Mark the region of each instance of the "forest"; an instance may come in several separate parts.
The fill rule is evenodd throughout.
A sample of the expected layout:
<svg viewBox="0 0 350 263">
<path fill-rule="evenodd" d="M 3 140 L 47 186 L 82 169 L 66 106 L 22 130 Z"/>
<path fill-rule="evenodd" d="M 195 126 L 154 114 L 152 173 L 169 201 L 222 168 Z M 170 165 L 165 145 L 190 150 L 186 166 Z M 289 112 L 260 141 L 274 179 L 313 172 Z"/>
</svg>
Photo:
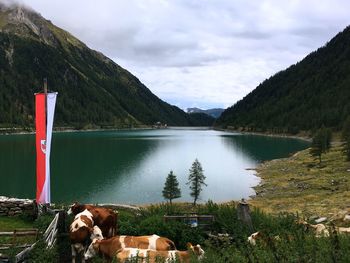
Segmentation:
<svg viewBox="0 0 350 263">
<path fill-rule="evenodd" d="M 346 119 L 350 114 L 350 106 L 349 102 L 350 96 L 350 30 L 348 26 L 343 32 L 339 33 L 324 46 L 313 52 L 297 63 L 267 79 L 245 97 L 226 110 L 216 122 L 216 126 L 253 131 L 296 134 L 300 131 L 314 131 L 323 125 L 336 131 L 341 130 Z"/>
</svg>

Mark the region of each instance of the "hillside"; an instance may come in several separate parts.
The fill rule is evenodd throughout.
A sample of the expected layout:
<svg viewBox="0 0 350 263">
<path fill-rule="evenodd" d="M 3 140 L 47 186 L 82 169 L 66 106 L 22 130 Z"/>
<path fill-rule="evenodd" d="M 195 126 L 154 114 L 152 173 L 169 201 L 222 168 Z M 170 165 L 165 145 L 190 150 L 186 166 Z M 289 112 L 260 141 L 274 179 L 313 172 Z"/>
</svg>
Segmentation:
<svg viewBox="0 0 350 263">
<path fill-rule="evenodd" d="M 220 108 L 216 108 L 204 110 L 200 109 L 195 107 L 196 108 L 187 108 L 187 113 L 204 113 L 216 119 L 217 117 L 218 119 L 224 110 L 225 109 Z"/>
<path fill-rule="evenodd" d="M 209 126 L 209 127 L 213 126 L 214 122 L 215 122 L 215 118 L 205 113 L 201 113 L 199 112 L 197 113 L 188 113 L 190 121 L 193 127 L 194 126 Z"/>
<path fill-rule="evenodd" d="M 253 131 L 266 131 L 296 133 L 302 130 L 311 130 L 316 129 L 324 125 L 335 130 L 341 129 L 343 123 L 350 113 L 350 106 L 349 102 L 350 96 L 350 29 L 348 26 L 344 31 L 338 34 L 329 42 L 325 46 L 310 54 L 301 61 L 278 73 L 263 82 L 259 86 L 240 101 L 226 110 L 216 122 L 216 126 L 226 127 L 230 126 L 236 129 L 244 128 Z"/>
<path fill-rule="evenodd" d="M 90 49 L 83 43 L 67 32 L 57 27 L 37 13 L 21 6 L 14 6 L 8 7 L 0 3 L 0 126 L 4 127 L 21 126 L 33 126 L 34 104 L 34 93 L 42 90 L 43 77 L 48 77 L 49 89 L 59 93 L 56 110 L 55 121 L 55 126 L 72 126 L 78 128 L 89 127 L 128 127 L 142 125 L 151 125 L 158 121 L 177 126 L 194 124 L 193 117 L 189 117 L 184 111 L 161 100 L 157 97 L 133 75 L 99 52 Z"/>
</svg>

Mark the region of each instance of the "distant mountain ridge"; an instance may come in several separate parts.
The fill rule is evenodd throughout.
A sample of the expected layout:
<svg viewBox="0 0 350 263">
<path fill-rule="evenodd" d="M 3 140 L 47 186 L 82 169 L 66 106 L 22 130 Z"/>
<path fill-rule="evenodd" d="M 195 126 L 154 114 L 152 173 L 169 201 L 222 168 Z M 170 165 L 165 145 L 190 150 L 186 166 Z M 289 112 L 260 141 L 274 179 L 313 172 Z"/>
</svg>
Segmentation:
<svg viewBox="0 0 350 263">
<path fill-rule="evenodd" d="M 219 108 L 215 108 L 211 109 L 203 110 L 199 108 L 194 107 L 192 108 L 187 108 L 187 113 L 191 113 L 189 114 L 196 113 L 204 113 L 214 118 L 216 118 L 220 117 L 220 116 L 224 110 L 225 109 Z"/>
<path fill-rule="evenodd" d="M 339 33 L 330 41 L 325 46 L 310 54 L 301 61 L 278 73 L 266 80 L 241 100 L 231 107 L 226 110 L 216 122 L 217 126 L 254 131 L 264 131 L 296 133 L 302 130 L 311 131 L 319 128 L 323 125 L 337 130 L 341 129 L 345 120 L 350 114 L 350 28 L 346 27 L 343 32 Z"/>
<path fill-rule="evenodd" d="M 49 90 L 59 91 L 55 117 L 55 126 L 71 126 L 82 128 L 90 126 L 97 127 L 133 127 L 143 125 L 151 125 L 159 121 L 168 125 L 181 126 L 201 125 L 200 121 L 194 116 L 190 116 L 180 109 L 161 100 L 157 97 L 133 75 L 102 54 L 89 48 L 82 42 L 67 32 L 57 27 L 34 11 L 19 5 L 7 6 L 0 3 L 0 123 L 0 127 L 25 126 L 33 126 L 34 103 L 33 94 L 41 90 L 43 78 L 48 78 Z"/>
</svg>

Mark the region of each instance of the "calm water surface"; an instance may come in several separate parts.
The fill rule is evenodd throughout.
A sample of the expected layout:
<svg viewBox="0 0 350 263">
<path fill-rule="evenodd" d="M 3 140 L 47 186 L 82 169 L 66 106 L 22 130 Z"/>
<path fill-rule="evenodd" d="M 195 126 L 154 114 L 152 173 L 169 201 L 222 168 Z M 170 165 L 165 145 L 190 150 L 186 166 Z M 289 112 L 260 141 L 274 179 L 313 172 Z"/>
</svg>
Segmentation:
<svg viewBox="0 0 350 263">
<path fill-rule="evenodd" d="M 208 186 L 203 189 L 201 200 L 225 201 L 235 199 L 246 198 L 255 193 L 251 187 L 259 183 L 259 179 L 255 177 L 253 172 L 245 169 L 254 167 L 262 161 L 289 156 L 293 152 L 303 149 L 309 146 L 308 142 L 294 139 L 239 134 L 199 129 L 166 129 L 161 130 L 113 131 L 58 133 L 53 134 L 51 160 L 51 189 L 53 202 L 70 202 L 75 201 L 97 203 L 108 202 L 138 204 L 165 201 L 162 197 L 162 191 L 167 174 L 172 170 L 177 175 L 182 191 L 182 198 L 176 200 L 190 201 L 189 190 L 186 184 L 190 167 L 196 157 L 202 163 Z M 34 135 L 2 135 L 0 139 L 0 195 L 13 196 L 24 198 L 35 198 L 35 140 Z"/>
</svg>

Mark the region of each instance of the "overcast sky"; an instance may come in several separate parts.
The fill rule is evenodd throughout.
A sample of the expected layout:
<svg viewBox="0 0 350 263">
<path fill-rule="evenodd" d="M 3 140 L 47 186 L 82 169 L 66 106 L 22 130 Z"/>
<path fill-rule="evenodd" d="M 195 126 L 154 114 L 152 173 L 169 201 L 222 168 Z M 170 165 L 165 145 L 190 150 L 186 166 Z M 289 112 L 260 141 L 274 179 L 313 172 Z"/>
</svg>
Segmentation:
<svg viewBox="0 0 350 263">
<path fill-rule="evenodd" d="M 300 60 L 312 51 L 323 45 L 350 23 L 350 1 L 344 0 L 198 0 L 63 0 L 50 1 L 44 0 L 20 0 L 60 27 L 70 32 L 84 42 L 90 47 L 103 53 L 138 77 L 150 90 L 162 99 L 183 109 L 190 107 L 210 108 L 215 107 L 228 107 L 241 99 L 266 78 Z"/>
</svg>

